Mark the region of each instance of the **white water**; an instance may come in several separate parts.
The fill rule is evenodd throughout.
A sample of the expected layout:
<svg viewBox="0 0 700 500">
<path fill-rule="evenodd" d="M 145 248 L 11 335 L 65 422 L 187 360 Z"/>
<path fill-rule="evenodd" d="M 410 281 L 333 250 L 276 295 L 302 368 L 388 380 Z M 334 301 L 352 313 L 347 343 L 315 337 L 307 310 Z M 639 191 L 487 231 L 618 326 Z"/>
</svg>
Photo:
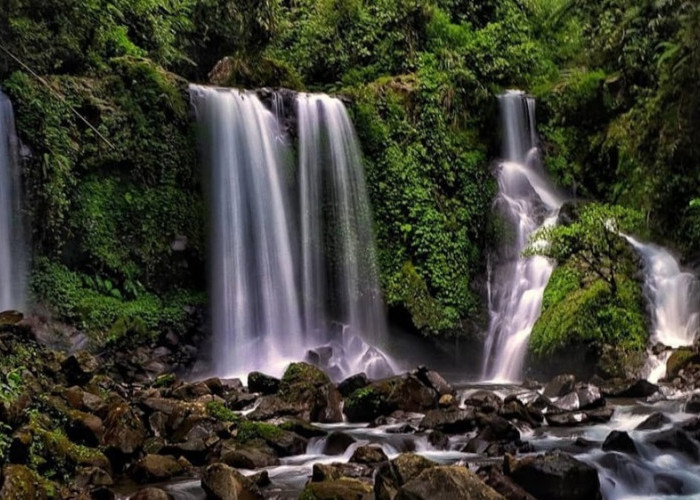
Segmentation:
<svg viewBox="0 0 700 500">
<path fill-rule="evenodd" d="M 289 218 L 289 204 L 285 195 L 288 190 L 284 183 L 285 167 L 282 160 L 285 154 L 283 141 L 277 139 L 280 131 L 273 114 L 265 108 L 254 93 L 235 90 L 191 86 L 191 96 L 198 120 L 204 130 L 202 139 L 203 151 L 208 163 L 211 201 L 210 255 L 211 303 L 215 371 L 223 375 L 238 374 L 261 369 L 276 373 L 284 369 L 285 360 L 302 356 L 304 345 L 294 269 L 293 244 Z"/>
<path fill-rule="evenodd" d="M 381 352 L 369 346 L 382 346 L 385 342 L 387 331 L 379 282 L 371 210 L 365 185 L 361 153 L 355 132 L 344 105 L 339 99 L 323 95 L 299 94 L 296 102 L 299 133 L 299 185 L 301 232 L 301 265 L 304 329 L 318 345 L 332 341 L 333 355 L 331 363 L 342 372 L 367 371 L 370 377 L 386 376 L 392 371 Z M 342 326 L 332 328 L 328 320 L 339 322 Z"/>
<path fill-rule="evenodd" d="M 377 274 L 375 245 L 359 147 L 345 107 L 339 100 L 323 95 L 299 95 L 296 106 L 299 128 L 299 171 L 283 160 L 293 156 L 280 124 L 286 111 L 278 95 L 271 96 L 274 113 L 269 111 L 253 92 L 197 86 L 191 86 L 191 99 L 202 130 L 203 152 L 210 171 L 211 216 L 211 256 L 210 260 L 214 369 L 217 374 L 231 376 L 257 370 L 280 376 L 289 361 L 301 359 L 311 350 L 308 358 L 338 378 L 362 371 L 375 378 L 394 373 L 390 363 L 379 349 L 387 332 Z M 299 192 L 298 206 L 292 193 Z"/>
<path fill-rule="evenodd" d="M 652 326 L 651 343 L 660 343 L 673 348 L 692 345 L 696 339 L 700 328 L 700 284 L 696 276 L 681 269 L 678 262 L 668 250 L 657 245 L 643 243 L 630 236 L 622 235 L 640 254 L 644 263 L 644 287 L 652 318 Z M 665 366 L 671 352 L 665 351 L 656 356 L 649 352 L 649 359 L 645 368 L 645 374 L 650 381 L 656 382 L 665 375 Z"/>
<path fill-rule="evenodd" d="M 520 379 L 530 333 L 540 313 L 543 294 L 553 268 L 552 262 L 541 256 L 524 257 L 522 254 L 530 242 L 530 236 L 540 228 L 554 224 L 564 200 L 548 180 L 540 165 L 535 126 L 535 101 L 520 91 L 510 91 L 499 97 L 504 134 L 503 141 L 503 161 L 499 167 L 498 184 L 499 188 L 496 204 L 507 221 L 511 223 L 514 231 L 512 241 L 507 241 L 500 251 L 498 263 L 490 276 L 489 290 L 490 320 L 485 346 L 483 375 L 486 380 L 501 381 L 516 381 Z"/>
<path fill-rule="evenodd" d="M 11 309 L 22 309 L 24 305 L 25 264 L 21 222 L 19 169 L 18 156 L 18 143 L 15 131 L 13 110 L 10 100 L 0 91 L 0 311 Z"/>
</svg>

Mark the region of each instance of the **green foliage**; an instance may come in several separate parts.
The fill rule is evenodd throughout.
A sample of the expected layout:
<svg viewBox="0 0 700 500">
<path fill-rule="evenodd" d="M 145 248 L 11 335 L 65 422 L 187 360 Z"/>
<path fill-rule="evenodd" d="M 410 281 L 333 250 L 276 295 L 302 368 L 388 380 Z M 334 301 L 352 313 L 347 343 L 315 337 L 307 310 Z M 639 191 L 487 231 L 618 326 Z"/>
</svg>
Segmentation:
<svg viewBox="0 0 700 500">
<path fill-rule="evenodd" d="M 220 401 L 211 401 L 206 404 L 208 414 L 218 420 L 226 422 L 241 422 L 241 417 L 228 408 Z"/>
<path fill-rule="evenodd" d="M 243 444 L 257 439 L 261 439 L 269 443 L 275 444 L 281 438 L 283 431 L 274 425 L 260 422 L 253 422 L 246 420 L 240 420 L 237 425 L 237 432 L 236 439 L 239 443 Z"/>
</svg>

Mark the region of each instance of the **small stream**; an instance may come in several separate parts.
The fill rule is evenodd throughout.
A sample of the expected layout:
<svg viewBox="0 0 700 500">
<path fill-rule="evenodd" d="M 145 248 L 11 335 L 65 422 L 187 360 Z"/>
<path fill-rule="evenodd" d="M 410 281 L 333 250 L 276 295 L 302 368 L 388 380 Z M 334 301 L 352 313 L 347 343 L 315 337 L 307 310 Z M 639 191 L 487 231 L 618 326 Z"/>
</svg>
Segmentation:
<svg viewBox="0 0 700 500">
<path fill-rule="evenodd" d="M 530 442 L 536 454 L 556 449 L 562 450 L 598 469 L 603 499 L 608 500 L 657 499 L 700 499 L 700 457 L 657 446 L 650 441 L 672 430 L 673 425 L 692 419 L 693 415 L 683 412 L 683 398 L 678 393 L 656 403 L 627 399 L 608 399 L 616 411 L 608 423 L 575 427 L 551 427 L 547 425 L 534 429 L 526 425 L 520 425 L 521 440 Z M 422 414 L 411 414 L 399 422 L 371 428 L 368 424 L 314 424 L 329 433 L 342 432 L 356 439 L 346 450 L 332 454 L 327 452 L 328 436 L 310 439 L 305 454 L 280 459 L 280 465 L 265 468 L 272 484 L 262 489 L 266 499 L 296 499 L 310 478 L 314 464 L 347 463 L 357 447 L 367 444 L 378 444 L 391 460 L 403 452 L 414 452 L 438 463 L 466 465 L 474 470 L 482 465 L 502 461 L 502 457 L 488 457 L 460 451 L 477 432 L 450 436 L 447 449 L 438 449 L 430 444 L 427 433 L 413 432 L 422 418 Z M 503 399 L 510 395 L 519 395 L 523 400 L 537 397 L 537 392 L 515 385 L 496 385 L 470 384 L 458 386 L 459 401 L 463 402 L 470 394 L 480 390 L 490 390 Z M 206 497 L 197 478 L 158 485 L 178 500 L 200 500 Z M 628 432 L 637 450 L 636 454 L 602 451 L 601 445 L 613 430 Z M 667 417 L 667 422 L 653 430 L 635 430 L 638 426 L 654 413 L 661 413 Z M 118 498 L 127 499 L 135 490 L 133 486 L 122 490 Z M 242 475 L 250 475 L 261 471 L 241 470 Z"/>
</svg>

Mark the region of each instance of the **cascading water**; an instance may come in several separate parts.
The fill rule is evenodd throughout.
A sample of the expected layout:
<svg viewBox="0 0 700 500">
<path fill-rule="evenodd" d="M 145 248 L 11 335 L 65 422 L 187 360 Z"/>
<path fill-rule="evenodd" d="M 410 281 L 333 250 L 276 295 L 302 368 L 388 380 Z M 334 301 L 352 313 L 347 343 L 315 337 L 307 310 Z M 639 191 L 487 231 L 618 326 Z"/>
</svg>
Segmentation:
<svg viewBox="0 0 700 500">
<path fill-rule="evenodd" d="M 678 261 L 664 248 L 656 245 L 642 243 L 630 236 L 623 235 L 642 257 L 644 264 L 644 286 L 652 317 L 652 330 L 651 341 L 675 348 L 694 344 L 700 328 L 700 283 L 693 274 L 681 270 Z M 656 382 L 665 375 L 665 367 L 670 351 L 666 351 L 657 355 L 651 353 L 644 373 L 650 381 Z"/>
<path fill-rule="evenodd" d="M 498 182 L 499 189 L 496 204 L 504 216 L 514 227 L 513 238 L 500 249 L 498 262 L 490 276 L 489 290 L 490 322 L 485 345 L 483 375 L 485 379 L 497 381 L 514 381 L 520 378 L 530 332 L 540 314 L 543 294 L 553 268 L 553 263 L 541 256 L 522 256 L 523 252 L 530 243 L 530 236 L 540 228 L 554 224 L 564 200 L 547 179 L 540 165 L 535 124 L 535 100 L 519 91 L 509 91 L 499 97 L 504 134 L 503 141 L 503 160 L 499 167 Z"/>
<path fill-rule="evenodd" d="M 289 157 L 290 147 L 280 124 L 287 110 L 280 95 L 273 93 L 270 112 L 254 93 L 192 85 L 191 92 L 192 103 L 203 130 L 202 146 L 210 171 L 211 215 L 211 276 L 214 367 L 217 374 L 239 374 L 256 369 L 279 375 L 288 361 L 306 357 L 337 378 L 364 370 L 370 377 L 386 376 L 393 371 L 387 358 L 374 346 L 383 344 L 386 329 L 377 273 L 371 213 L 364 183 L 361 155 L 351 122 L 341 101 L 324 95 L 299 95 L 296 101 L 299 147 L 298 189 L 299 205 L 289 202 L 293 190 L 292 171 L 283 160 Z M 295 240 L 296 224 L 300 225 L 301 241 Z"/>
<path fill-rule="evenodd" d="M 214 369 L 221 374 L 238 374 L 258 369 L 279 373 L 284 367 L 284 360 L 296 358 L 303 354 L 304 343 L 295 278 L 292 233 L 289 226 L 289 207 L 285 194 L 283 157 L 285 145 L 278 137 L 281 132 L 272 113 L 266 109 L 254 93 L 197 86 L 190 86 L 191 97 L 198 120 L 204 130 L 202 139 L 203 151 L 210 169 L 209 177 L 211 202 L 210 254 L 212 327 L 214 347 Z"/>
<path fill-rule="evenodd" d="M 18 142 L 15 131 L 13 109 L 10 101 L 4 93 L 0 92 L 0 311 L 11 309 L 22 309 L 24 302 L 24 296 L 25 264 L 21 222 Z"/>
<path fill-rule="evenodd" d="M 323 95 L 300 94 L 296 102 L 299 133 L 299 181 L 301 238 L 301 265 L 304 329 L 318 343 L 333 342 L 334 355 L 330 365 L 336 365 L 341 372 L 352 372 L 363 368 L 371 378 L 388 375 L 390 371 L 385 357 L 371 346 L 380 346 L 385 342 L 386 326 L 376 264 L 376 250 L 370 206 L 365 185 L 361 154 L 354 130 L 344 105 L 339 99 Z M 340 338 L 329 337 L 329 319 L 340 322 Z"/>
</svg>

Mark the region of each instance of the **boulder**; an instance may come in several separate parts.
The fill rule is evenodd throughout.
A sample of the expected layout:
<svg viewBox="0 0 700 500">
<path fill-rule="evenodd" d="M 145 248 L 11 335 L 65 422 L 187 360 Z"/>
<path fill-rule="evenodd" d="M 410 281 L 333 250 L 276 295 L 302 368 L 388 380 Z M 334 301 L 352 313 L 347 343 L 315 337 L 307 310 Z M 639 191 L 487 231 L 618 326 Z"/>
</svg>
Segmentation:
<svg viewBox="0 0 700 500">
<path fill-rule="evenodd" d="M 302 362 L 298 363 L 291 363 L 285 372 L 280 383 L 279 395 L 282 400 L 287 402 L 301 405 L 303 412 L 299 417 L 308 421 L 316 421 L 324 423 L 335 423 L 343 421 L 341 409 L 342 397 L 327 375 L 318 368 L 308 363 Z"/>
<path fill-rule="evenodd" d="M 670 418 L 660 412 L 654 412 L 636 427 L 635 430 L 655 430 L 661 428 L 665 424 L 670 422 Z"/>
<path fill-rule="evenodd" d="M 276 394 L 279 390 L 280 384 L 280 380 L 274 377 L 255 371 L 248 374 L 248 388 L 251 393 L 259 393 L 263 395 L 269 395 Z"/>
<path fill-rule="evenodd" d="M 117 450 L 125 455 L 130 455 L 136 453 L 142 446 L 147 436 L 146 430 L 141 420 L 131 407 L 125 402 L 120 402 L 111 406 L 104 422 L 105 430 L 103 436 L 103 445 L 111 449 Z"/>
<path fill-rule="evenodd" d="M 253 481 L 245 477 L 233 468 L 221 463 L 217 463 L 209 466 L 203 471 L 201 484 L 209 499 L 214 500 L 263 500 L 263 496 L 258 487 Z"/>
<path fill-rule="evenodd" d="M 605 400 L 602 396 L 600 390 L 597 386 L 590 384 L 580 383 L 575 386 L 574 390 L 555 401 L 554 405 L 559 409 L 565 411 L 573 411 L 597 408 L 605 405 Z"/>
<path fill-rule="evenodd" d="M 448 436 L 441 432 L 442 431 L 434 430 L 429 433 L 427 438 L 430 445 L 439 450 L 445 450 L 449 448 L 449 440 Z"/>
<path fill-rule="evenodd" d="M 348 447 L 356 442 L 355 438 L 343 432 L 332 432 L 326 439 L 323 453 L 327 455 L 342 455 L 346 451 Z"/>
<path fill-rule="evenodd" d="M 668 359 L 666 366 L 666 379 L 671 380 L 677 376 L 681 370 L 685 369 L 687 366 L 695 364 L 700 364 L 700 355 L 694 349 L 687 347 L 683 347 L 674 351 Z"/>
<path fill-rule="evenodd" d="M 255 442 L 251 442 L 244 445 L 237 444 L 232 440 L 227 440 L 221 444 L 219 455 L 219 460 L 227 465 L 237 468 L 253 470 L 259 469 L 265 467 L 274 466 L 279 464 L 279 460 L 273 449 L 265 443 L 258 443 L 262 445 L 257 447 Z"/>
<path fill-rule="evenodd" d="M 341 478 L 319 482 L 312 482 L 306 485 L 299 498 L 318 500 L 374 500 L 373 490 L 371 485 L 365 482 L 352 478 Z"/>
<path fill-rule="evenodd" d="M 103 486 L 110 486 L 114 484 L 114 481 L 108 472 L 98 467 L 77 467 L 74 479 L 75 486 L 82 489 Z"/>
<path fill-rule="evenodd" d="M 457 406 L 457 402 L 455 398 L 452 394 L 445 394 L 440 397 L 438 403 L 439 408 L 446 409 Z"/>
<path fill-rule="evenodd" d="M 252 412 L 247 415 L 247 418 L 251 420 L 268 420 L 278 418 L 291 416 L 293 417 L 306 416 L 307 411 L 301 403 L 297 402 L 286 401 L 276 395 L 268 395 L 261 398 L 259 404 Z"/>
<path fill-rule="evenodd" d="M 504 459 L 504 472 L 533 496 L 537 498 L 545 498 L 549 500 L 597 500 L 601 498 L 600 485 L 597 470 L 593 467 L 578 460 L 565 453 L 556 451 L 542 455 L 526 457 L 518 460 L 508 454 Z"/>
<path fill-rule="evenodd" d="M 575 382 L 576 380 L 574 375 L 570 374 L 562 374 L 553 378 L 544 388 L 543 395 L 548 398 L 559 398 L 571 392 L 574 388 Z"/>
<path fill-rule="evenodd" d="M 390 405 L 385 394 L 381 392 L 374 386 L 371 385 L 354 391 L 346 400 L 343 407 L 343 411 L 350 422 L 370 422 L 383 415 L 391 413 L 395 408 Z"/>
<path fill-rule="evenodd" d="M 700 448 L 697 442 L 690 437 L 686 431 L 678 428 L 674 428 L 668 430 L 656 432 L 647 437 L 647 442 L 661 450 L 672 450 L 686 455 L 695 461 L 700 460 Z"/>
<path fill-rule="evenodd" d="M 131 471 L 131 477 L 138 482 L 145 483 L 164 481 L 180 474 L 184 472 L 182 465 L 172 456 L 163 455 L 147 454 L 134 465 Z"/>
<path fill-rule="evenodd" d="M 413 373 L 422 383 L 436 391 L 439 396 L 452 395 L 454 396 L 455 392 L 454 388 L 437 372 L 429 369 L 424 366 L 419 366 Z"/>
<path fill-rule="evenodd" d="M 364 372 L 357 374 L 353 375 L 343 380 L 337 387 L 342 396 L 345 398 L 349 396 L 354 392 L 365 387 L 371 383 L 368 378 Z"/>
<path fill-rule="evenodd" d="M 86 351 L 78 351 L 65 359 L 61 365 L 64 373 L 69 384 L 74 385 L 85 385 L 95 375 L 99 368 L 100 364 L 97 359 Z"/>
<path fill-rule="evenodd" d="M 476 428 L 476 415 L 472 409 L 462 410 L 454 408 L 445 410 L 431 410 L 426 413 L 420 424 L 420 428 L 424 430 L 431 429 L 440 431 L 449 434 L 465 433 Z"/>
<path fill-rule="evenodd" d="M 558 413 L 546 415 L 546 420 L 550 426 L 568 427 L 593 423 L 603 423 L 607 422 L 611 419 L 614 412 L 614 408 L 610 406 L 603 407 L 585 411 Z"/>
<path fill-rule="evenodd" d="M 67 413 L 67 418 L 66 431 L 69 438 L 74 442 L 88 446 L 97 446 L 100 442 L 104 433 L 104 428 L 103 421 L 97 416 L 90 413 L 86 413 L 78 410 L 74 410 Z"/>
<path fill-rule="evenodd" d="M 537 500 L 509 477 L 504 474 L 500 465 L 493 464 L 481 467 L 478 472 L 479 477 L 489 486 L 508 500 Z"/>
<path fill-rule="evenodd" d="M 367 465 L 354 463 L 340 463 L 326 464 L 318 463 L 313 465 L 311 481 L 316 482 L 340 479 L 346 477 L 371 479 L 373 475 L 373 469 Z"/>
<path fill-rule="evenodd" d="M 465 405 L 475 407 L 480 413 L 493 413 L 499 411 L 503 403 L 501 398 L 491 391 L 480 390 L 468 396 L 465 400 Z"/>
<path fill-rule="evenodd" d="M 373 445 L 366 445 L 362 446 L 359 446 L 353 453 L 349 461 L 354 463 L 365 464 L 376 464 L 387 461 L 388 457 L 384 452 L 381 447 Z"/>
<path fill-rule="evenodd" d="M 0 498 L 11 500 L 22 500 L 26 499 L 43 500 L 49 498 L 45 490 L 40 479 L 35 472 L 24 465 L 7 465 L 2 469 L 4 479 L 0 493 Z"/>
<path fill-rule="evenodd" d="M 162 489 L 153 487 L 149 487 L 140 490 L 130 497 L 129 496 L 130 500 L 172 500 L 173 497 Z"/>
<path fill-rule="evenodd" d="M 481 480 L 478 476 L 462 466 L 437 466 L 425 470 L 402 486 L 399 491 L 396 500 L 431 500 L 440 498 L 446 499 L 495 500 L 505 500 L 504 498 Z"/>
<path fill-rule="evenodd" d="M 380 466 L 375 475 L 374 493 L 377 500 L 393 500 L 402 486 L 416 477 L 425 470 L 437 465 L 436 463 L 421 456 L 411 453 L 403 453 L 395 459 Z"/>
<path fill-rule="evenodd" d="M 696 414 L 700 413 L 700 394 L 693 394 L 687 402 L 684 407 L 684 411 L 688 413 Z"/>
<path fill-rule="evenodd" d="M 621 431 L 612 431 L 607 436 L 602 446 L 603 451 L 616 451 L 632 455 L 638 455 L 638 451 L 634 442 L 627 432 Z"/>
<path fill-rule="evenodd" d="M 602 395 L 606 397 L 621 398 L 645 398 L 657 393 L 660 387 L 644 379 L 638 378 L 636 379 L 612 379 L 604 382 L 600 387 Z"/>
</svg>

